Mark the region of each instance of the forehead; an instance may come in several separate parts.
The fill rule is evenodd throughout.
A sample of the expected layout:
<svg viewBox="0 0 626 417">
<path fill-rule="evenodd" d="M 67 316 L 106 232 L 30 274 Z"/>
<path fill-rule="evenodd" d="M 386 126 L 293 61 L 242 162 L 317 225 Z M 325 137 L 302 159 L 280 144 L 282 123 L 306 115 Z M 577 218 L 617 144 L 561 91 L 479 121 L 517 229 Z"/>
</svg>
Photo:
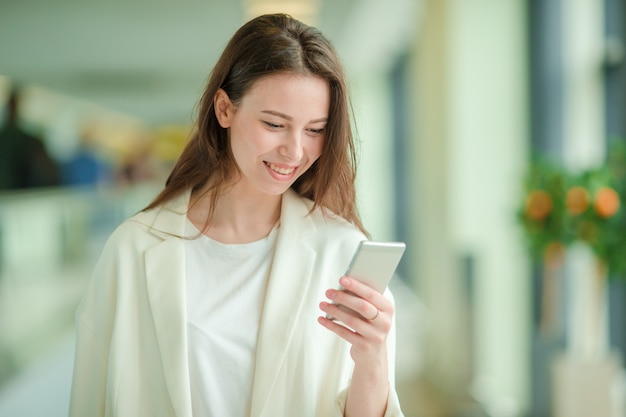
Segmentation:
<svg viewBox="0 0 626 417">
<path fill-rule="evenodd" d="M 255 106 L 268 107 L 288 113 L 307 110 L 314 113 L 324 113 L 316 116 L 327 116 L 330 103 L 330 88 L 328 82 L 319 76 L 288 73 L 280 73 L 265 76 L 254 82 L 252 86 L 242 99 L 242 106 Z"/>
</svg>

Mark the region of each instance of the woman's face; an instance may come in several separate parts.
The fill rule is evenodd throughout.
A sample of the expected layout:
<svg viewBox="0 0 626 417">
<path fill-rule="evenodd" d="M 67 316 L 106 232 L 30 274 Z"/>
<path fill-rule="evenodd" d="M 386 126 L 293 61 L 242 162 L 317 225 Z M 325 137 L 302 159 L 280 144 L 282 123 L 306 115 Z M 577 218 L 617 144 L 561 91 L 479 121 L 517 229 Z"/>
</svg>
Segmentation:
<svg viewBox="0 0 626 417">
<path fill-rule="evenodd" d="M 328 117 L 330 101 L 330 91 L 327 81 L 315 76 L 288 74 L 283 73 L 264 77 L 256 81 L 237 106 L 233 105 L 224 91 L 220 90 L 215 97 L 216 114 L 222 127 L 229 128 L 230 144 L 235 160 L 242 175 L 237 187 L 247 187 L 248 192 L 259 192 L 271 195 L 283 194 L 320 156 L 325 138 L 325 128 Z"/>
</svg>

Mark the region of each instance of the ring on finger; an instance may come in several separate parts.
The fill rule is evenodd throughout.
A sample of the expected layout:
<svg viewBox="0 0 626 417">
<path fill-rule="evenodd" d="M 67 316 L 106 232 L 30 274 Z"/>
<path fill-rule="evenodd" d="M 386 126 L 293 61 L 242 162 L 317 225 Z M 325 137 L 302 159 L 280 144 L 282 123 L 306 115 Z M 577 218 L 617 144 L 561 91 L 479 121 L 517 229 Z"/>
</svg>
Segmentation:
<svg viewBox="0 0 626 417">
<path fill-rule="evenodd" d="M 367 320 L 372 321 L 373 321 L 377 319 L 380 314 L 380 310 L 377 309 L 376 312 L 375 316 L 372 318 Z"/>
</svg>

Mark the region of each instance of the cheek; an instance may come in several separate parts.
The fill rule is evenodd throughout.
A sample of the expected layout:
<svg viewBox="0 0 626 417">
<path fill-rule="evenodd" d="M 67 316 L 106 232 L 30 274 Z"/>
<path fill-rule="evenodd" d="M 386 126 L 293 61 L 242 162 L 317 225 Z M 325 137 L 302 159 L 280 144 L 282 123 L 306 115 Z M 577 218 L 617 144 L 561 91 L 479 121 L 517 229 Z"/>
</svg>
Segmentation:
<svg viewBox="0 0 626 417">
<path fill-rule="evenodd" d="M 268 142 L 267 138 L 262 131 L 255 130 L 248 125 L 237 125 L 235 129 L 231 129 L 231 146 L 246 154 L 255 153 L 262 153 L 268 146 L 267 142 Z"/>
<path fill-rule="evenodd" d="M 322 152 L 323 144 L 323 140 L 317 140 L 315 141 L 310 143 L 307 147 L 307 153 L 312 160 L 312 162 L 313 162 L 319 158 Z"/>
</svg>

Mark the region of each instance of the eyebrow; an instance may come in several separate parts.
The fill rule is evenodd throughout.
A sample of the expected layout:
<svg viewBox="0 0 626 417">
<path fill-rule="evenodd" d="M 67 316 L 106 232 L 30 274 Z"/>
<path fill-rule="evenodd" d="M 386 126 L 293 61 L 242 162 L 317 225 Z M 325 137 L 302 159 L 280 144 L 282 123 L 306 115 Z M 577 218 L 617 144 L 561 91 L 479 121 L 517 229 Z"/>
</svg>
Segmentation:
<svg viewBox="0 0 626 417">
<path fill-rule="evenodd" d="M 284 119 L 290 121 L 294 120 L 293 119 L 292 117 L 283 113 L 271 110 L 263 110 L 262 113 L 273 115 Z M 315 119 L 308 122 L 311 123 L 325 122 L 328 120 L 325 116 L 324 118 Z"/>
</svg>

